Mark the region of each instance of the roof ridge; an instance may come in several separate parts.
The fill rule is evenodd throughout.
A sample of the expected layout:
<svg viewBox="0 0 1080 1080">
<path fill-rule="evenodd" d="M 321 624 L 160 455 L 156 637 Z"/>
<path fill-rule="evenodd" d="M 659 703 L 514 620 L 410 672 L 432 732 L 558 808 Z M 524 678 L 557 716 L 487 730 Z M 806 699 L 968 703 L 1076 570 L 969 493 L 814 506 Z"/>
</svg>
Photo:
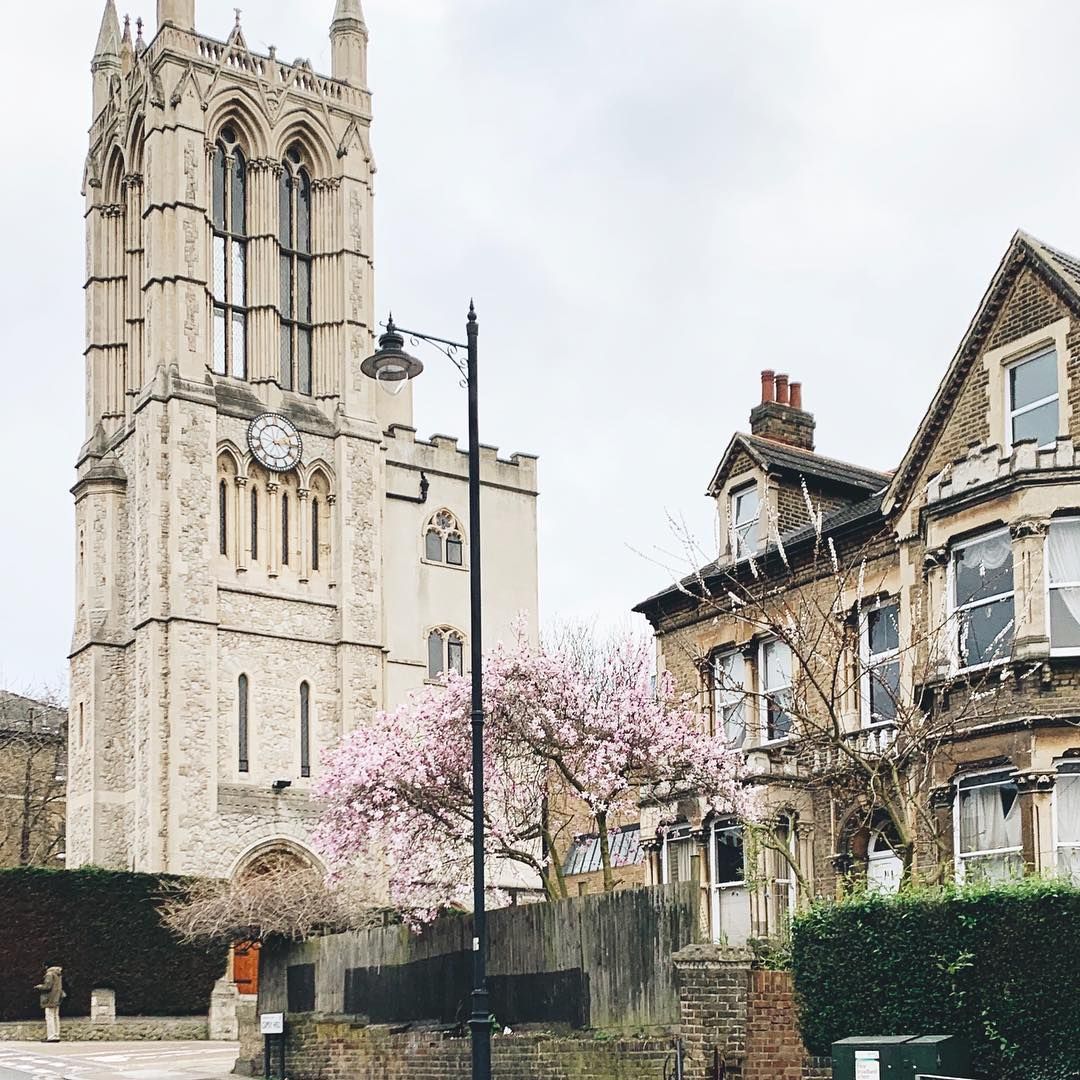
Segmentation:
<svg viewBox="0 0 1080 1080">
<path fill-rule="evenodd" d="M 826 455 L 777 440 L 773 440 L 763 436 L 739 432 L 740 436 L 771 447 L 775 447 L 785 452 L 790 452 L 817 459 L 821 461 L 876 475 L 888 481 L 896 470 L 882 470 Z"/>
</svg>

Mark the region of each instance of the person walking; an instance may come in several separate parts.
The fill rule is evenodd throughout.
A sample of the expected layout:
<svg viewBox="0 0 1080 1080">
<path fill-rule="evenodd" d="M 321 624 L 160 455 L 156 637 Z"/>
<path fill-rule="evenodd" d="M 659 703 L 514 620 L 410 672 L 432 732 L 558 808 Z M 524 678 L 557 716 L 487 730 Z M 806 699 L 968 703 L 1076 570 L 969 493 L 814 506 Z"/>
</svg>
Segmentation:
<svg viewBox="0 0 1080 1080">
<path fill-rule="evenodd" d="M 40 1005 L 44 1009 L 46 1025 L 46 1042 L 60 1042 L 60 1005 L 66 994 L 63 988 L 62 967 L 53 965 L 46 968 L 43 981 L 34 988 L 40 992 Z"/>
</svg>

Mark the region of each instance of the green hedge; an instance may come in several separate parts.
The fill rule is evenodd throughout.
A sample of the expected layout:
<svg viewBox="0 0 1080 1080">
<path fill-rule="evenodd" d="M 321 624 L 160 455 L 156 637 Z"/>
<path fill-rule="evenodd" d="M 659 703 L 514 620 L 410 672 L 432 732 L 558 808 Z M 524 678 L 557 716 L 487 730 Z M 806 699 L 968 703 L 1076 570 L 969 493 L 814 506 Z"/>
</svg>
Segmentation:
<svg viewBox="0 0 1080 1080">
<path fill-rule="evenodd" d="M 161 894 L 161 876 L 89 869 L 70 870 L 21 868 L 0 870 L 0 1020 L 16 1020 L 42 1016 L 35 987 L 48 964 L 61 964 L 67 995 L 62 1011 L 70 1015 L 88 1015 L 92 988 L 115 989 L 118 1013 L 129 1015 L 185 1015 L 206 1013 L 213 984 L 225 971 L 227 952 L 225 946 L 206 947 L 181 944 L 159 921 L 156 902 Z"/>
<path fill-rule="evenodd" d="M 803 1037 L 812 1053 L 827 1055 L 834 1040 L 854 1035 L 924 1033 L 957 1033 L 970 1039 L 977 1074 L 1001 1080 L 1063 1080 L 1080 1076 L 1080 890 L 1064 883 L 1031 879 L 1004 886 L 902 894 L 895 897 L 858 896 L 839 903 L 819 904 L 794 920 L 791 963 L 801 1000 Z"/>
</svg>

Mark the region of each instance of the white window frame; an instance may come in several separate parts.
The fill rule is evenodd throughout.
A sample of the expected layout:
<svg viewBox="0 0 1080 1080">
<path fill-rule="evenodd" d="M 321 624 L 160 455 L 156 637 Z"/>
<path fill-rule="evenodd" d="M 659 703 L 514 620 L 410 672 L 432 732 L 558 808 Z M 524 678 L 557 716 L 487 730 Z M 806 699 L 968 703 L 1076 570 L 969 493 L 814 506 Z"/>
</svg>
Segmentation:
<svg viewBox="0 0 1080 1080">
<path fill-rule="evenodd" d="M 899 597 L 894 596 L 882 600 L 863 609 L 860 614 L 860 659 L 862 670 L 860 677 L 860 718 L 862 729 L 896 724 L 896 719 L 874 719 L 870 712 L 871 696 L 871 679 L 873 671 L 879 667 L 894 663 L 899 666 L 900 649 L 899 642 L 899 618 L 900 610 Z M 871 653 L 869 626 L 871 614 L 882 611 L 890 606 L 896 609 L 898 643 L 896 648 L 879 653 Z"/>
<path fill-rule="evenodd" d="M 985 787 L 994 787 L 1016 781 L 1017 774 L 1014 769 L 1006 767 L 985 772 L 964 774 L 956 778 L 955 785 L 956 794 L 953 817 L 953 841 L 955 876 L 960 883 L 966 880 L 966 865 L 968 861 L 985 858 L 989 856 L 1005 856 L 1016 854 L 1023 858 L 1023 838 L 1021 821 L 1021 842 L 1019 846 L 968 852 L 961 852 L 961 792 L 975 790 Z M 1019 792 L 1014 807 L 1019 813 Z M 980 779 L 986 779 L 985 783 L 971 783 Z"/>
<path fill-rule="evenodd" d="M 1011 391 L 1011 373 L 1013 369 L 1042 358 L 1049 354 L 1054 356 L 1055 372 L 1060 364 L 1056 343 L 1052 342 L 1040 346 L 1029 352 L 1006 363 L 1003 367 L 1004 404 L 1006 429 L 1005 434 L 1005 445 L 1010 448 L 1015 445 L 1013 434 L 1014 419 L 1052 402 L 1058 402 L 1058 417 L 1054 439 L 1047 443 L 1040 444 L 1039 448 L 1054 446 L 1060 431 L 1061 422 L 1060 409 L 1060 383 L 1053 394 L 1017 409 L 1013 407 Z"/>
<path fill-rule="evenodd" d="M 1015 636 L 1016 622 L 1016 565 L 1013 557 L 1013 586 L 1011 590 L 962 605 L 957 604 L 956 590 L 957 586 L 956 567 L 956 557 L 959 552 L 998 536 L 1003 536 L 1008 540 L 1011 552 L 1012 540 L 1008 526 L 989 530 L 952 545 L 949 553 L 947 579 L 948 599 L 950 613 L 949 624 L 949 652 L 954 673 L 973 671 L 1008 662 L 1011 657 L 1011 643 L 1005 655 L 975 664 L 962 664 L 960 653 L 960 634 L 962 613 L 997 602 L 1009 597 L 1013 600 L 1012 628 Z"/>
<path fill-rule="evenodd" d="M 673 884 L 670 873 L 671 865 L 670 847 L 674 844 L 686 844 L 690 849 L 690 859 L 693 855 L 693 839 L 690 824 L 684 822 L 662 827 L 661 842 L 661 885 Z M 692 863 L 690 863 L 690 870 L 692 876 Z M 692 880 L 689 875 L 686 880 Z M 681 878 L 678 883 L 683 883 Z"/>
<path fill-rule="evenodd" d="M 1063 778 L 1067 777 L 1080 785 L 1080 762 L 1069 760 L 1064 762 L 1058 762 L 1053 797 L 1051 803 L 1052 825 L 1052 832 L 1054 848 L 1055 866 L 1060 876 L 1062 865 L 1060 855 L 1062 849 L 1066 848 L 1072 851 L 1080 852 L 1080 835 L 1074 840 L 1063 841 L 1060 834 L 1058 798 L 1059 786 Z"/>
<path fill-rule="evenodd" d="M 785 690 L 790 693 L 794 681 L 793 658 L 790 647 L 779 638 L 770 637 L 759 641 L 757 652 L 757 676 L 759 688 L 758 709 L 759 745 L 781 744 L 795 737 L 794 718 L 789 710 L 785 710 L 790 720 L 790 727 L 788 733 L 774 738 L 769 736 L 769 706 L 770 694 Z M 775 645 L 787 649 L 789 657 L 788 664 L 789 669 L 788 676 L 789 680 L 786 685 L 773 687 L 766 685 L 766 673 L 768 669 L 765 659 L 766 649 Z"/>
<path fill-rule="evenodd" d="M 746 865 L 745 828 L 736 821 L 720 823 L 715 820 L 710 823 L 708 834 L 708 865 L 711 924 L 714 936 L 718 941 L 721 928 L 721 891 L 734 891 L 739 888 L 746 889 Z M 741 834 L 743 858 L 743 878 L 729 881 L 717 881 L 718 871 L 716 853 L 717 834 L 722 832 L 737 832 Z"/>
<path fill-rule="evenodd" d="M 761 537 L 758 531 L 761 519 L 761 491 L 758 483 L 756 481 L 735 487 L 728 496 L 729 529 L 733 559 L 737 561 L 756 553 L 761 548 Z M 740 499 L 752 491 L 757 501 L 757 512 L 754 518 L 739 524 L 737 510 Z M 751 532 L 755 533 L 753 546 L 745 544 L 745 535 Z"/>
<path fill-rule="evenodd" d="M 794 864 L 798 858 L 798 840 L 795 814 L 785 811 L 777 819 L 777 827 L 785 820 L 788 831 L 788 840 L 787 849 L 790 860 L 774 848 L 766 848 L 766 854 L 775 861 L 777 872 L 773 877 L 766 894 L 767 900 L 772 901 L 773 910 L 769 911 L 769 931 L 771 935 L 788 932 L 798 904 L 798 880 Z M 779 899 L 782 894 L 785 898 L 786 912 L 779 912 Z M 785 915 L 786 925 L 780 926 L 781 914 Z"/>
<path fill-rule="evenodd" d="M 1046 604 L 1045 611 L 1047 640 L 1049 640 L 1051 655 L 1066 656 L 1080 655 L 1080 647 L 1062 647 L 1054 648 L 1050 604 L 1052 590 L 1074 588 L 1080 588 L 1080 580 L 1065 582 L 1051 582 L 1049 556 L 1050 532 L 1057 523 L 1080 523 L 1080 518 L 1074 515 L 1053 518 L 1050 522 L 1044 544 L 1044 578 L 1046 582 Z"/>
<path fill-rule="evenodd" d="M 711 662 L 711 671 L 713 695 L 713 715 L 714 731 L 723 734 L 735 748 L 745 747 L 748 733 L 747 682 L 747 664 L 743 649 L 736 647 L 722 649 L 714 653 Z M 718 674 L 721 661 L 736 657 L 742 669 L 741 690 L 722 686 Z M 730 739 L 728 731 L 728 713 L 734 713 L 740 710 L 742 715 L 742 737 L 737 743 Z"/>
</svg>

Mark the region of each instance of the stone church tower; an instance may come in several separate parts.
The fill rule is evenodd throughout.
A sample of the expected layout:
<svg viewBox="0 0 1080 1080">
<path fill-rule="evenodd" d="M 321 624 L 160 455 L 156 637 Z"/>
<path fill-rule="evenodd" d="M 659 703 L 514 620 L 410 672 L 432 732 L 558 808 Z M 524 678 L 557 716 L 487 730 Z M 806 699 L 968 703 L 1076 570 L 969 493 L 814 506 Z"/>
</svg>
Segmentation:
<svg viewBox="0 0 1080 1080">
<path fill-rule="evenodd" d="M 86 169 L 86 440 L 76 461 L 76 614 L 72 644 L 68 864 L 228 876 L 280 851 L 318 862 L 307 847 L 320 755 L 343 734 L 468 656 L 467 459 L 452 437 L 418 440 L 411 425 L 413 384 L 393 398 L 360 373 L 360 361 L 373 350 L 371 97 L 366 82 L 367 30 L 359 0 L 338 0 L 331 27 L 332 73 L 249 51 L 238 19 L 224 42 L 195 32 L 195 0 L 157 0 L 157 35 L 147 44 L 107 1 L 92 64 L 93 112 Z M 487 642 L 506 634 L 517 611 L 536 612 L 536 459 L 482 451 Z"/>
</svg>

